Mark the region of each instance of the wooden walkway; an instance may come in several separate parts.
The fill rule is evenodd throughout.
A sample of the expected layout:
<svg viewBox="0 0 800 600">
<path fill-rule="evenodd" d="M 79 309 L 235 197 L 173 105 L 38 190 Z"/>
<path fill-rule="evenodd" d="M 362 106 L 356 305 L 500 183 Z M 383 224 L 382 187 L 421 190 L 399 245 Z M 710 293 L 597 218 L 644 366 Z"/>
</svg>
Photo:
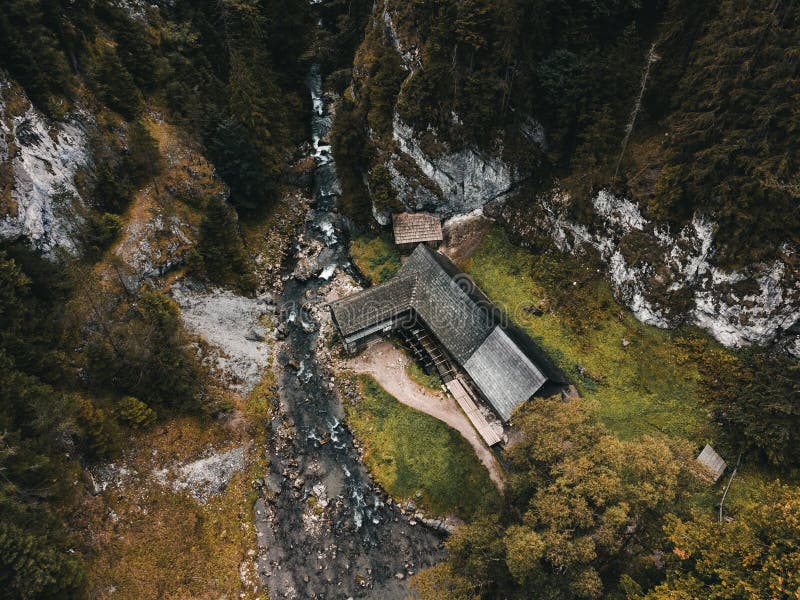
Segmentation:
<svg viewBox="0 0 800 600">
<path fill-rule="evenodd" d="M 500 438 L 490 426 L 486 419 L 480 412 L 473 396 L 469 389 L 468 385 L 463 382 L 461 376 L 456 376 L 458 377 L 446 383 L 447 388 L 477 431 L 489 447 L 500 442 Z"/>
</svg>

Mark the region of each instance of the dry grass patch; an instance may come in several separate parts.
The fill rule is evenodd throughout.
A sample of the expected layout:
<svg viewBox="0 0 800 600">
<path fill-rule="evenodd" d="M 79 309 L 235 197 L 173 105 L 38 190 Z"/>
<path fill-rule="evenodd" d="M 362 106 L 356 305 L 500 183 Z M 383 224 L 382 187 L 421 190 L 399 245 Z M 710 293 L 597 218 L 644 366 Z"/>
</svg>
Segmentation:
<svg viewBox="0 0 800 600">
<path fill-rule="evenodd" d="M 235 598 L 252 599 L 266 597 L 259 588 L 254 559 L 257 545 L 252 511 L 257 495 L 251 482 L 265 473 L 267 464 L 262 445 L 274 397 L 274 375 L 267 369 L 262 381 L 245 400 L 232 395 L 235 404 L 232 415 L 224 424 L 201 417 L 179 417 L 130 439 L 130 449 L 116 468 L 121 474 L 120 465 L 128 472 L 120 475 L 124 485 L 111 485 L 100 494 L 87 500 L 81 519 L 91 560 L 90 577 L 94 597 L 133 599 Z M 232 477 L 223 493 L 212 496 L 204 506 L 187 494 L 157 482 L 153 472 L 169 465 L 197 460 L 211 447 L 216 453 L 245 446 L 245 469 Z"/>
</svg>

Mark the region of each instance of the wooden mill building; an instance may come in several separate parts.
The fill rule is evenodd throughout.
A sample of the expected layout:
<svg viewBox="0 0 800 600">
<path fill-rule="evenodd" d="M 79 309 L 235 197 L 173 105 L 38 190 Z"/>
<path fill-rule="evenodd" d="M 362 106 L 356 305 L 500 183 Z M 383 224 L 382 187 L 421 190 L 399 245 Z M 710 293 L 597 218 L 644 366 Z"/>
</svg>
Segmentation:
<svg viewBox="0 0 800 600">
<path fill-rule="evenodd" d="M 412 250 L 418 243 L 424 243 L 436 249 L 443 239 L 443 233 L 440 219 L 437 215 L 426 213 L 402 213 L 392 215 L 395 243 L 401 250 Z"/>
<path fill-rule="evenodd" d="M 548 380 L 513 338 L 515 334 L 504 327 L 502 315 L 469 278 L 444 256 L 423 244 L 419 244 L 393 279 L 332 303 L 330 307 L 334 321 L 349 352 L 355 352 L 373 339 L 391 331 L 397 331 L 411 347 L 419 360 L 435 368 L 448 388 L 489 444 L 499 441 L 479 414 L 473 402 L 482 396 L 503 421 L 507 421 L 516 407 L 531 398 Z"/>
</svg>

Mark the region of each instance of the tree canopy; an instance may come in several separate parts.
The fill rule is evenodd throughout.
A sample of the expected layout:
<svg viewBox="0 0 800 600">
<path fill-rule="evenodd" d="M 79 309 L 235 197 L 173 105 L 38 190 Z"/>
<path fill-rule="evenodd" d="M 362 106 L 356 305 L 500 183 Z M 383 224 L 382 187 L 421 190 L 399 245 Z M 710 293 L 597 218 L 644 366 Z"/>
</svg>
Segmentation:
<svg viewBox="0 0 800 600">
<path fill-rule="evenodd" d="M 694 513 L 690 519 L 669 518 L 664 526 L 672 549 L 667 570 L 667 581 L 644 596 L 645 600 L 671 600 L 681 598 L 703 597 L 712 600 L 732 600 L 742 598 L 794 598 L 800 589 L 800 573 L 797 568 L 800 563 L 800 490 L 775 483 L 759 489 L 758 500 L 747 502 L 731 521 L 719 522 L 705 514 Z"/>
<path fill-rule="evenodd" d="M 448 542 L 449 557 L 446 566 L 419 575 L 420 588 L 431 598 L 450 589 L 455 599 L 465 593 L 487 597 L 527 598 L 530 589 L 539 590 L 539 597 L 551 599 L 598 598 L 617 589 L 621 575 L 646 583 L 658 575 L 647 555 L 661 543 L 660 520 L 694 488 L 696 471 L 691 444 L 680 440 L 649 436 L 633 441 L 621 441 L 593 419 L 590 410 L 579 400 L 564 402 L 557 398 L 528 403 L 514 419 L 523 437 L 507 453 L 513 469 L 506 494 L 506 506 L 501 515 L 478 519 L 458 531 Z"/>
</svg>

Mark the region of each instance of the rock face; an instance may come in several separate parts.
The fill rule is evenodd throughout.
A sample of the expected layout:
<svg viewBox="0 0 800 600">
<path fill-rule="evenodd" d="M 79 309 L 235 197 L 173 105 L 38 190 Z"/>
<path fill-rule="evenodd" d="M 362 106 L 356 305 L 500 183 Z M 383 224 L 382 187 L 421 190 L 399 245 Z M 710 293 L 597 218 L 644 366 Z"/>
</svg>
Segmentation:
<svg viewBox="0 0 800 600">
<path fill-rule="evenodd" d="M 115 0 L 113 3 L 119 8 L 125 11 L 134 19 L 140 22 L 145 23 L 147 20 L 147 11 L 148 7 L 156 4 L 140 0 Z"/>
<path fill-rule="evenodd" d="M 187 249 L 192 247 L 195 234 L 191 226 L 175 214 L 169 215 L 152 213 L 142 220 L 132 220 L 126 224 L 122 237 L 116 248 L 116 253 L 124 259 L 140 279 L 160 277 L 184 262 Z"/>
<path fill-rule="evenodd" d="M 594 217 L 591 228 L 571 221 L 565 216 L 570 197 L 557 190 L 538 199 L 538 219 L 499 209 L 510 227 L 523 236 L 545 230 L 564 253 L 595 249 L 607 267 L 607 272 L 618 298 L 631 309 L 639 320 L 658 327 L 671 328 L 687 322 L 697 324 L 726 346 L 766 345 L 780 340 L 794 354 L 800 346 L 800 336 L 796 331 L 800 317 L 800 287 L 798 273 L 789 260 L 753 265 L 741 271 L 726 272 L 713 265 L 715 224 L 699 215 L 679 231 L 673 233 L 667 226 L 645 220 L 636 203 L 606 191 L 599 192 L 592 200 Z M 424 152 L 415 132 L 396 116 L 393 137 L 403 157 L 410 158 L 422 176 L 410 177 L 397 167 L 398 157 L 394 156 L 388 167 L 398 199 L 410 210 L 431 210 L 448 217 L 478 210 L 495 200 L 502 202 L 520 176 L 500 159 L 487 157 L 473 149 L 432 157 Z M 532 143 L 543 144 L 543 135 L 538 131 Z M 388 221 L 387 215 L 377 215 L 379 222 Z M 787 244 L 785 256 L 794 254 Z"/>
<path fill-rule="evenodd" d="M 671 328 L 687 322 L 697 324 L 726 346 L 766 345 L 778 341 L 794 354 L 799 354 L 800 336 L 796 330 L 800 321 L 800 274 L 789 259 L 795 252 L 787 245 L 783 251 L 788 260 L 753 265 L 741 271 L 726 272 L 713 265 L 715 223 L 698 215 L 679 231 L 673 232 L 665 225 L 651 222 L 644 218 L 636 203 L 606 191 L 599 192 L 592 200 L 594 215 L 591 228 L 571 221 L 565 216 L 570 197 L 558 190 L 537 199 L 539 218 L 499 209 L 509 226 L 523 236 L 545 230 L 564 253 L 595 249 L 607 267 L 607 272 L 618 298 L 631 309 L 639 320 L 658 327 Z M 423 176 L 415 178 L 401 174 L 395 155 L 388 167 L 398 199 L 410 210 L 431 210 L 448 217 L 479 210 L 494 200 L 501 204 L 521 176 L 500 159 L 487 157 L 473 148 L 432 157 L 424 152 L 415 132 L 396 117 L 394 123 L 394 139 L 403 156 L 410 158 Z M 534 127 L 531 142 L 540 146 L 544 144 L 544 134 Z"/>
<path fill-rule="evenodd" d="M 223 493 L 234 474 L 245 469 L 245 450 L 242 446 L 226 452 L 212 454 L 204 458 L 185 464 L 159 470 L 154 473 L 156 480 L 171 487 L 177 491 L 186 491 L 200 503 L 205 504 L 211 496 Z"/>
<path fill-rule="evenodd" d="M 90 118 L 81 111 L 72 112 L 62 123 L 51 122 L 31 105 L 26 96 L 5 81 L 0 80 L 0 239 L 12 239 L 22 237 L 44 253 L 50 256 L 58 247 L 74 253 L 77 247 L 73 238 L 75 226 L 81 221 L 80 210 L 82 202 L 74 181 L 76 172 L 89 163 L 86 128 Z M 15 107 L 12 111 L 10 107 L 12 99 Z"/>
<path fill-rule="evenodd" d="M 714 265 L 716 227 L 712 218 L 698 215 L 678 232 L 644 218 L 636 203 L 602 190 L 591 200 L 594 214 L 584 225 L 568 219 L 569 198 L 559 190 L 524 203 L 526 208 L 515 209 L 503 203 L 525 175 L 499 158 L 502 152 L 486 153 L 479 148 L 449 148 L 433 130 L 416 130 L 403 120 L 402 111 L 394 115 L 391 139 L 381 139 L 373 129 L 367 132 L 382 152 L 370 173 L 385 165 L 396 203 L 385 206 L 373 205 L 373 215 L 380 224 L 388 224 L 392 210 L 431 211 L 448 218 L 484 208 L 487 214 L 497 214 L 521 237 L 549 235 L 560 250 L 567 252 L 593 251 L 600 255 L 619 300 L 628 305 L 640 321 L 660 327 L 674 327 L 686 322 L 699 325 L 728 347 L 779 342 L 791 353 L 800 355 L 800 290 L 795 248 L 786 245 L 781 259 L 728 273 Z M 399 58 L 407 83 L 425 67 L 424 41 L 420 39 L 420 29 L 400 3 L 378 3 L 371 27 L 380 29 Z M 532 148 L 546 149 L 547 141 L 544 129 L 532 116 L 522 120 L 519 132 Z M 352 89 L 356 100 L 369 77 L 367 69 L 355 69 Z M 402 97 L 407 86 L 401 86 L 395 106 L 402 107 Z M 457 115 L 453 115 L 453 129 L 461 126 Z"/>
<path fill-rule="evenodd" d="M 400 200 L 411 209 L 425 208 L 446 216 L 465 213 L 475 210 L 509 192 L 518 176 L 513 170 L 500 159 L 487 156 L 473 148 L 465 148 L 457 152 L 447 152 L 435 157 L 429 155 L 422 148 L 412 128 L 402 122 L 396 115 L 393 126 L 393 138 L 400 152 L 411 159 L 429 183 L 429 187 L 413 182 L 395 166 L 390 167 L 392 182 Z M 430 182 L 434 188 L 430 190 Z"/>
<path fill-rule="evenodd" d="M 777 340 L 787 341 L 787 348 L 797 347 L 797 333 L 792 333 L 800 318 L 800 288 L 797 271 L 793 272 L 788 260 L 754 265 L 741 271 L 726 272 L 713 265 L 715 223 L 696 215 L 692 222 L 677 232 L 671 232 L 668 227 L 646 220 L 635 203 L 605 191 L 599 192 L 592 202 L 595 216 L 592 230 L 566 219 L 565 212 L 569 199 L 563 192 L 556 191 L 537 200 L 541 217 L 525 226 L 507 210 L 504 216 L 520 235 L 532 234 L 536 228 L 548 231 L 561 251 L 573 252 L 594 248 L 607 266 L 609 277 L 619 299 L 627 305 L 642 322 L 664 328 L 674 327 L 686 322 L 697 324 L 726 346 L 766 345 Z M 785 255 L 790 258 L 793 252 L 787 245 Z"/>
</svg>

